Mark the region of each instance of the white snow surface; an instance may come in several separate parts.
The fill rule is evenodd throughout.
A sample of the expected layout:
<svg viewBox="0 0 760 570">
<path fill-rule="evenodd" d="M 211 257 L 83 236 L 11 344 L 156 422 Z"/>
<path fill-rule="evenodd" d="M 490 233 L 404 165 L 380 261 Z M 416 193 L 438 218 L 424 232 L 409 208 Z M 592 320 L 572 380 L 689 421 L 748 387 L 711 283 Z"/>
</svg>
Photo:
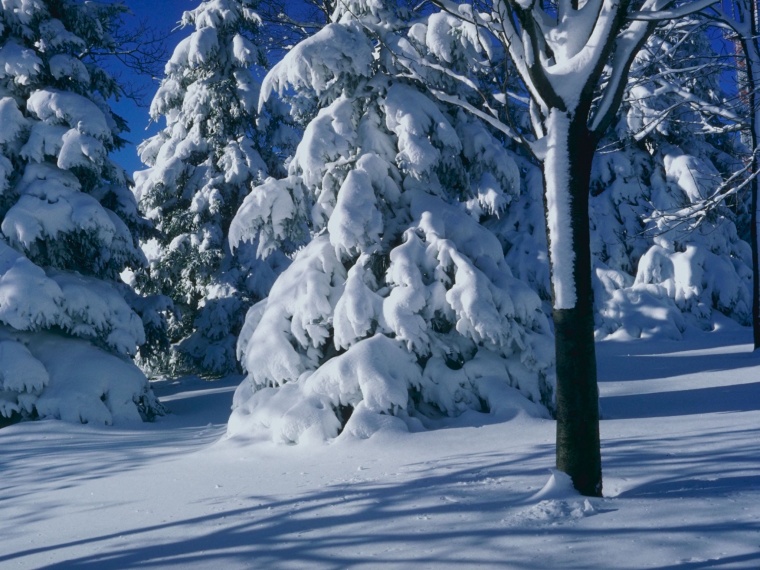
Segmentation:
<svg viewBox="0 0 760 570">
<path fill-rule="evenodd" d="M 551 471 L 554 460 L 554 422 L 521 414 L 495 417 L 471 412 L 443 424 L 444 429 L 411 433 L 383 428 L 367 440 L 347 432 L 329 444 L 286 446 L 225 437 L 225 425 L 237 377 L 210 383 L 190 378 L 154 383 L 154 388 L 174 413 L 151 424 L 126 424 L 109 427 L 43 421 L 18 424 L 0 430 L 3 463 L 0 567 L 25 568 L 335 569 L 339 568 L 618 569 L 748 569 L 760 566 L 760 360 L 750 352 L 750 331 L 725 320 L 711 332 L 689 331 L 683 340 L 604 341 L 598 344 L 605 499 L 586 499 L 575 494 L 562 474 Z"/>
</svg>

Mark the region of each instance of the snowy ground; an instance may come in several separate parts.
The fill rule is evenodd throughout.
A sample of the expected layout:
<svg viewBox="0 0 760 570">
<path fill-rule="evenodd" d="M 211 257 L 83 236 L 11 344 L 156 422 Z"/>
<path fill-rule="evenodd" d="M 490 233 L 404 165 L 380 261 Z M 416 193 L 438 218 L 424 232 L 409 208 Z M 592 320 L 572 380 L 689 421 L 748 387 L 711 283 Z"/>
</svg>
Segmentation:
<svg viewBox="0 0 760 570">
<path fill-rule="evenodd" d="M 725 324 L 717 333 L 693 334 L 684 342 L 604 342 L 598 346 L 604 420 L 602 428 L 606 499 L 585 501 L 552 479 L 548 469 L 553 463 L 553 422 L 520 417 L 496 423 L 476 413 L 435 432 L 379 434 L 366 441 L 344 441 L 316 448 L 280 447 L 224 439 L 225 425 L 234 384 L 193 381 L 160 384 L 156 390 L 175 413 L 150 426 L 100 428 L 49 421 L 17 425 L 0 430 L 0 568 L 254 568 L 258 569 L 419 568 L 587 569 L 660 568 L 760 568 L 760 360 L 749 353 L 749 331 Z"/>
</svg>

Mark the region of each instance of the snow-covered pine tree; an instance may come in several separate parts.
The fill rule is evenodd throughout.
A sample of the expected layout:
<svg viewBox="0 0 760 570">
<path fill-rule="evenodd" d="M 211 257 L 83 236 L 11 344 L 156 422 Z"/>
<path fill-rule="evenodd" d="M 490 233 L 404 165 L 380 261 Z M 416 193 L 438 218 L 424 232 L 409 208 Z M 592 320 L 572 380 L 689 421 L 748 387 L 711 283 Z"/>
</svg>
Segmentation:
<svg viewBox="0 0 760 570">
<path fill-rule="evenodd" d="M 125 122 L 112 112 L 106 100 L 120 94 L 120 87 L 91 54 L 117 51 L 111 32 L 119 25 L 124 6 L 64 0 L 45 1 L 4 0 L 0 9 L 0 333 L 0 417 L 51 417 L 74 421 L 103 423 L 151 417 L 162 411 L 141 371 L 129 360 L 146 338 L 142 321 L 124 298 L 139 301 L 120 279 L 121 271 L 146 264 L 136 238 L 144 222 L 140 217 L 123 171 L 109 159 L 109 153 L 121 145 Z"/>
<path fill-rule="evenodd" d="M 252 186 L 262 181 L 268 168 L 260 155 L 255 123 L 259 86 L 251 70 L 264 65 L 264 54 L 256 42 L 260 26 L 255 0 L 207 0 L 183 14 L 182 25 L 193 28 L 191 34 L 178 44 L 165 69 L 165 75 L 149 109 L 153 120 L 166 119 L 166 128 L 139 146 L 140 159 L 150 168 L 135 173 L 135 194 L 145 215 L 155 223 L 160 235 L 143 243 L 151 269 L 137 280 L 142 291 L 167 295 L 175 302 L 175 315 L 170 321 L 171 350 L 163 360 L 154 359 L 146 365 L 157 373 L 197 373 L 216 376 L 236 370 L 235 341 L 248 305 L 266 294 L 273 280 L 275 263 L 258 263 L 242 249 L 234 259 L 227 245 L 227 232 L 231 219 Z"/>
<path fill-rule="evenodd" d="M 520 192 L 519 172 L 512 157 L 484 124 L 430 96 L 423 84 L 401 76 L 395 66 L 399 53 L 426 49 L 425 35 L 438 33 L 444 22 L 422 20 L 411 26 L 406 23 L 411 14 L 377 1 L 340 2 L 331 24 L 299 44 L 266 76 L 261 93 L 264 106 L 282 97 L 305 126 L 303 138 L 288 166 L 288 177 L 269 180 L 252 191 L 235 217 L 230 234 L 232 246 L 255 240 L 263 257 L 287 244 L 307 243 L 295 253 L 293 264 L 280 275 L 267 298 L 249 309 L 237 349 L 247 376 L 236 392 L 227 432 L 232 435 L 261 436 L 285 442 L 332 438 L 342 432 L 365 438 L 380 429 L 418 427 L 437 417 L 473 410 L 499 412 L 521 409 L 543 414 L 552 403 L 552 341 L 539 297 L 510 273 L 499 241 L 477 221 L 477 212 L 502 209 Z M 449 55 L 474 47 L 473 38 L 466 33 L 445 38 Z"/>
</svg>

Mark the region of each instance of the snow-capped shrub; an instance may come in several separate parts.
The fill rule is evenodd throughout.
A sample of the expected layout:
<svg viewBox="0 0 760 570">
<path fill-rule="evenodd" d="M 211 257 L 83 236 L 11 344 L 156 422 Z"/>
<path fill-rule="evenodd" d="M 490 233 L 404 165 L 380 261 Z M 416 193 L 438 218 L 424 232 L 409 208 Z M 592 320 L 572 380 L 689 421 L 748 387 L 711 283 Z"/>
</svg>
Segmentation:
<svg viewBox="0 0 760 570">
<path fill-rule="evenodd" d="M 677 45 L 661 37 L 654 37 L 638 57 L 632 70 L 628 94 L 617 120 L 594 159 L 590 192 L 591 253 L 595 264 L 593 276 L 597 338 L 662 336 L 679 339 L 688 326 L 710 328 L 715 309 L 743 324 L 749 323 L 751 270 L 749 245 L 740 238 L 736 225 L 737 216 L 723 203 L 706 213 L 699 225 L 683 216 L 711 196 L 736 166 L 736 157 L 740 155 L 735 135 L 721 130 L 721 120 L 707 112 L 720 102 L 721 89 L 688 72 L 674 73 L 678 65 L 692 66 L 707 50 L 697 51 L 692 44 L 703 41 L 696 32 Z M 507 260 L 515 275 L 530 284 L 547 302 L 550 298 L 545 222 L 542 205 L 540 172 L 529 160 L 522 160 L 524 194 L 492 226 L 507 250 Z M 684 103 L 683 92 L 704 98 L 703 116 Z M 661 74 L 663 61 L 670 63 L 668 76 Z M 681 50 L 693 49 L 693 56 L 686 58 Z"/>
<path fill-rule="evenodd" d="M 262 436 L 286 443 L 333 438 L 342 431 L 363 438 L 384 427 L 417 427 L 428 418 L 459 414 L 467 410 L 503 412 L 521 409 L 544 415 L 552 404 L 552 339 L 539 297 L 509 271 L 500 242 L 477 219 L 479 213 L 502 211 L 519 192 L 519 173 L 513 158 L 486 127 L 459 110 L 436 101 L 420 83 L 401 78 L 386 48 L 405 39 L 406 28 L 384 3 L 354 2 L 354 10 L 337 8 L 332 23 L 286 55 L 264 82 L 262 106 L 277 95 L 290 103 L 292 116 L 304 120 L 304 136 L 288 165 L 288 177 L 264 182 L 247 197 L 231 225 L 232 246 L 249 239 L 259 244 L 261 255 L 289 243 L 297 252 L 291 265 L 277 278 L 268 297 L 250 309 L 238 343 L 238 355 L 248 376 L 236 391 L 228 434 Z M 314 237 L 299 250 L 304 238 L 303 227 Z"/>
<path fill-rule="evenodd" d="M 715 78 L 688 71 L 710 56 L 707 37 L 683 27 L 670 28 L 652 38 L 634 63 L 631 88 L 615 133 L 620 149 L 597 157 L 595 165 L 597 196 L 592 199 L 593 219 L 596 225 L 595 248 L 600 265 L 596 274 L 612 270 L 626 273 L 626 286 L 617 285 L 622 279 L 602 280 L 596 294 L 600 313 L 598 336 L 610 335 L 618 325 L 634 336 L 662 333 L 678 338 L 687 325 L 711 328 L 715 309 L 743 324 L 750 323 L 751 254 L 749 245 L 740 239 L 735 223 L 736 215 L 723 203 L 716 203 L 697 223 L 687 215 L 715 194 L 736 165 L 741 152 L 738 138 L 723 128 L 726 118 L 717 114 L 727 96 Z M 637 323 L 625 325 L 626 314 Z M 674 71 L 683 66 L 687 69 L 681 73 Z"/>
</svg>

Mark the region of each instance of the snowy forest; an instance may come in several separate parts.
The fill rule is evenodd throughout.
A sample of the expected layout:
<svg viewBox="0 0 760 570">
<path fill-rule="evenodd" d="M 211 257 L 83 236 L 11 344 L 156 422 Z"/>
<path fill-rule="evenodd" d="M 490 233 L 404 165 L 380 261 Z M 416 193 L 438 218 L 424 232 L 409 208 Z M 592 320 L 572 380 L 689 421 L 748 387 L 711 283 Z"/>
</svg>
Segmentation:
<svg viewBox="0 0 760 570">
<path fill-rule="evenodd" d="M 0 0 L 0 432 L 32 440 L 40 425 L 72 435 L 151 429 L 183 414 L 166 390 L 175 385 L 227 394 L 216 439 L 240 449 L 283 455 L 282 464 L 342 445 L 352 453 L 385 454 L 398 434 L 459 438 L 474 425 L 499 426 L 499 439 L 539 443 L 527 432 L 549 434 L 551 443 L 537 466 L 557 469 L 535 500 L 544 510 L 519 520 L 577 520 L 605 512 L 598 502 L 622 492 L 618 476 L 602 480 L 605 409 L 600 382 L 639 365 L 622 357 L 663 346 L 686 352 L 725 329 L 745 344 L 747 384 L 757 379 L 753 351 L 760 347 L 760 259 L 758 163 L 760 148 L 760 6 L 753 0 L 181 0 L 181 18 L 170 35 L 137 19 L 128 1 Z M 129 98 L 147 103 L 154 135 L 119 115 L 116 103 Z M 132 143 L 143 166 L 130 173 L 114 157 Z M 287 566 L 285 556 L 261 567 L 349 567 L 344 563 Z M 756 554 L 735 559 L 738 569 L 760 563 Z M 149 79 L 150 94 L 136 94 L 136 78 Z M 714 369 L 707 362 L 687 368 L 694 376 Z M 140 558 L 115 558 L 112 567 L 128 567 Z M 670 363 L 661 378 L 682 373 Z"/>
</svg>

